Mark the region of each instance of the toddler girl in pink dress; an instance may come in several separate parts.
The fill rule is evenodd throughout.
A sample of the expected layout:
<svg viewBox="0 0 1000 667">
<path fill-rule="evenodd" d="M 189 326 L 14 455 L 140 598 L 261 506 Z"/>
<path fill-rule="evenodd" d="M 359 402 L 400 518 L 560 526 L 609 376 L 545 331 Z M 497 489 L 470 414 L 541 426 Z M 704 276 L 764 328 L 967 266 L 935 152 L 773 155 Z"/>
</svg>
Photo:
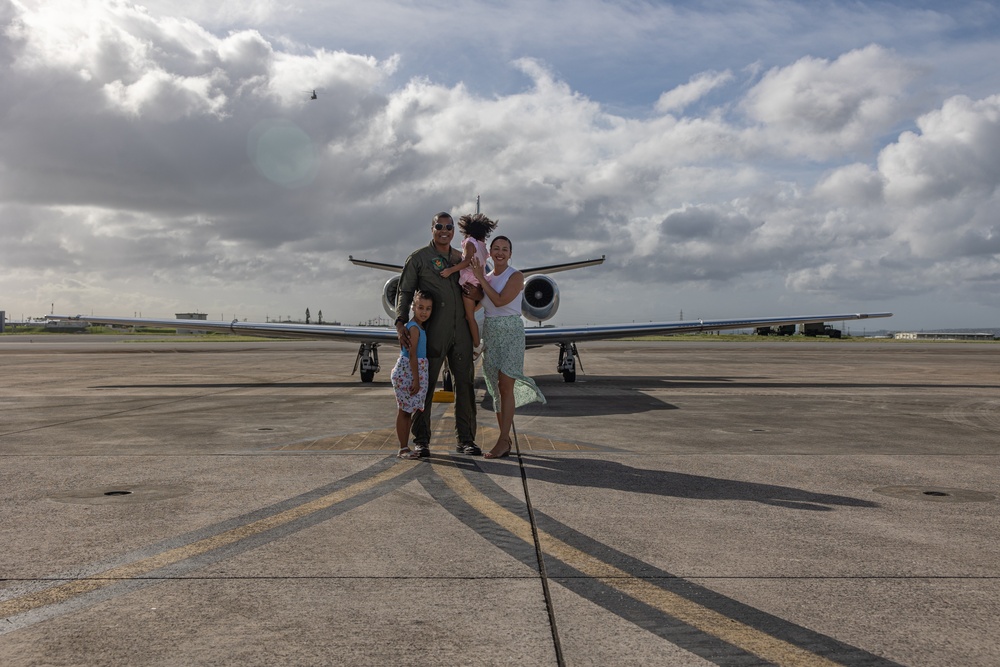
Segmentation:
<svg viewBox="0 0 1000 667">
<path fill-rule="evenodd" d="M 441 276 L 446 278 L 459 271 L 459 282 L 463 290 L 463 303 L 465 310 L 465 316 L 469 326 L 474 347 L 479 348 L 480 344 L 479 328 L 475 318 L 475 311 L 484 296 L 482 288 L 471 267 L 472 258 L 476 257 L 481 266 L 485 266 L 488 255 L 485 242 L 499 222 L 491 220 L 483 213 L 462 215 L 457 224 L 465 237 L 462 243 L 463 251 L 463 258 L 461 262 L 442 271 Z M 476 357 L 480 354 L 477 350 Z"/>
</svg>

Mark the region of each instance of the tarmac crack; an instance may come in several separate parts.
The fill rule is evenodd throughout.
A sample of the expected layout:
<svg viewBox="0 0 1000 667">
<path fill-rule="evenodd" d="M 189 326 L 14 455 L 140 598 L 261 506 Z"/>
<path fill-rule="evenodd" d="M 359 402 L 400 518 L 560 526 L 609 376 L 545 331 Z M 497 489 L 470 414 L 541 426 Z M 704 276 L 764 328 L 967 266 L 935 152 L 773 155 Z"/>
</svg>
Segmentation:
<svg viewBox="0 0 1000 667">
<path fill-rule="evenodd" d="M 565 660 L 558 631 L 554 605 L 549 585 L 548 577 L 545 565 L 544 553 L 540 539 L 532 505 L 530 499 L 527 476 L 521 454 L 518 436 L 516 428 L 512 422 L 513 440 L 522 482 L 523 491 L 531 529 L 546 609 L 549 621 L 557 663 L 560 667 L 565 667 Z"/>
</svg>

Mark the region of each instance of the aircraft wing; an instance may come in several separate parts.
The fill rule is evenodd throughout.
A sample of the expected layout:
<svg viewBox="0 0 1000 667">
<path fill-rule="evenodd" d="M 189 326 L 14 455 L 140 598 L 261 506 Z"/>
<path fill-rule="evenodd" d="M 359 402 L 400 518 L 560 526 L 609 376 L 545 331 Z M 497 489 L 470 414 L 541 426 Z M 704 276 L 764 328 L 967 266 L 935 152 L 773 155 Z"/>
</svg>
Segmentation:
<svg viewBox="0 0 1000 667">
<path fill-rule="evenodd" d="M 526 327 L 526 347 L 537 347 L 547 344 L 558 345 L 560 349 L 557 369 L 568 383 L 576 380 L 576 367 L 579 356 L 575 343 L 579 342 L 648 336 L 741 329 L 790 324 L 836 322 L 840 321 L 890 317 L 892 313 L 871 313 L 825 314 L 799 316 L 685 321 L 561 327 Z M 79 320 L 91 323 L 195 330 L 266 337 L 302 339 L 323 339 L 359 343 L 360 347 L 352 374 L 360 370 L 361 382 L 371 382 L 379 369 L 377 350 L 380 344 L 397 344 L 397 335 L 394 328 L 290 323 L 256 323 L 233 321 L 185 319 L 132 318 L 90 316 L 66 317 L 51 315 L 47 319 Z"/>
<path fill-rule="evenodd" d="M 599 265 L 605 261 L 605 256 L 597 259 L 585 260 L 530 268 L 522 270 L 522 274 L 526 277 L 536 274 L 547 274 L 592 266 Z M 398 273 L 402 272 L 403 266 L 388 263 L 357 259 L 349 255 L 349 261 L 355 265 L 370 268 Z"/>
<path fill-rule="evenodd" d="M 616 339 L 655 335 L 665 335 L 743 329 L 788 324 L 817 323 L 890 317 L 893 313 L 847 313 L 735 319 L 727 319 L 555 327 L 525 327 L 526 345 L 533 346 L 554 343 Z M 49 319 L 80 319 L 96 324 L 166 328 L 177 328 L 252 336 L 301 339 L 324 339 L 357 342 L 396 342 L 397 336 L 395 328 L 271 322 L 271 323 L 207 320 L 109 317 L 97 316 L 49 316 Z"/>
<path fill-rule="evenodd" d="M 398 265 L 380 262 L 356 259 L 349 255 L 349 261 L 355 265 L 398 273 L 401 273 L 403 269 L 403 265 Z"/>
<path fill-rule="evenodd" d="M 817 323 L 889 317 L 893 313 L 883 312 L 877 313 L 829 314 L 759 318 L 703 320 L 603 325 L 587 325 L 563 327 L 526 327 L 526 345 L 535 346 L 551 343 L 562 343 L 627 338 L 652 335 L 665 335 L 714 331 L 744 329 L 788 324 Z"/>
<path fill-rule="evenodd" d="M 363 343 L 382 342 L 396 342 L 398 338 L 394 328 L 382 327 L 349 326 L 274 322 L 270 323 L 181 319 L 131 318 L 114 317 L 80 316 L 69 317 L 50 315 L 48 319 L 81 320 L 96 324 L 109 324 L 125 326 L 184 329 L 253 336 L 300 339 L 324 339 Z"/>
<path fill-rule="evenodd" d="M 602 264 L 606 260 L 603 254 L 601 258 L 537 267 L 530 268 L 522 270 L 522 274 L 526 277 L 536 274 L 548 274 L 575 269 L 598 265 Z"/>
</svg>

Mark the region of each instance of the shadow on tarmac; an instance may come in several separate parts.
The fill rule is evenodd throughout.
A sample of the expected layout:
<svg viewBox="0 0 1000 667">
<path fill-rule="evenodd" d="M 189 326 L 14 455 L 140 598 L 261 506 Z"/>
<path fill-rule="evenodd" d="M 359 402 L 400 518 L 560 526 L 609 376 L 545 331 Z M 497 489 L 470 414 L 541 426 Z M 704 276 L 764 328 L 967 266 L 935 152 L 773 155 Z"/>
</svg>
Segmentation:
<svg viewBox="0 0 1000 667">
<path fill-rule="evenodd" d="M 566 383 L 561 375 L 548 375 L 532 376 L 539 386 L 585 386 L 589 385 L 604 387 L 656 388 L 682 386 L 729 386 L 745 381 L 759 380 L 764 381 L 770 379 L 766 376 L 734 378 L 709 376 L 639 376 L 579 374 L 575 383 Z"/>
<path fill-rule="evenodd" d="M 390 383 L 374 383 L 365 385 L 358 381 L 340 382 L 258 382 L 250 381 L 248 382 L 191 383 L 178 382 L 174 383 L 144 384 L 91 385 L 87 388 L 92 389 L 168 389 L 185 388 L 208 389 L 242 389 L 265 388 L 315 388 L 319 389 L 328 388 L 356 388 L 373 387 L 377 388 Z"/>
<path fill-rule="evenodd" d="M 525 452 L 521 457 L 527 477 L 532 480 L 570 486 L 599 488 L 671 497 L 707 500 L 734 500 L 754 502 L 797 510 L 832 511 L 838 506 L 872 508 L 880 507 L 877 503 L 851 497 L 811 492 L 791 487 L 657 470 L 643 469 L 605 460 L 552 457 Z M 521 471 L 517 465 L 490 466 L 488 474 L 520 477 Z"/>
<path fill-rule="evenodd" d="M 589 400 L 576 400 L 564 396 L 550 400 L 545 405 L 534 403 L 517 408 L 517 414 L 521 416 L 540 416 L 567 417 L 605 415 L 624 415 L 655 411 L 676 410 L 680 408 L 632 389 L 619 389 L 619 395 L 606 395 L 597 400 L 590 396 L 585 397 Z M 494 406 L 492 398 L 487 391 L 479 404 L 479 409 L 488 413 L 494 413 Z"/>
<path fill-rule="evenodd" d="M 939 389 L 943 386 L 965 389 L 1000 389 L 1000 384 L 943 384 L 932 382 L 861 382 L 819 381 L 802 382 L 798 381 L 785 381 L 772 376 L 724 377 L 698 376 L 665 376 L 579 375 L 576 383 L 565 383 L 561 375 L 544 375 L 532 377 L 540 387 L 553 386 L 565 386 L 572 387 L 577 385 L 606 388 L 629 389 L 697 388 L 758 389 L 824 389 L 847 388 L 896 389 L 916 389 L 920 388 Z"/>
</svg>

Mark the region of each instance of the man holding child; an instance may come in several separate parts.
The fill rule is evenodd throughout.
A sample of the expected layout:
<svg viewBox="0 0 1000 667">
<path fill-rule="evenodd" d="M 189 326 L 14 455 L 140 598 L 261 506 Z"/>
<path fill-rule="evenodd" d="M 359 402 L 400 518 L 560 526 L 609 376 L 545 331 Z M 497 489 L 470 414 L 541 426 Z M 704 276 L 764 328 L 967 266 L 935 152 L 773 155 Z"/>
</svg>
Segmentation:
<svg viewBox="0 0 1000 667">
<path fill-rule="evenodd" d="M 415 454 L 422 458 L 429 456 L 430 420 L 434 389 L 446 358 L 453 378 L 456 399 L 455 414 L 456 451 L 475 456 L 481 455 L 481 448 L 475 443 L 476 429 L 476 413 L 474 385 L 473 341 L 466 319 L 458 272 L 444 278 L 440 275 L 443 270 L 461 262 L 463 253 L 451 247 L 455 224 L 451 216 L 445 211 L 434 216 L 431 229 L 432 239 L 428 245 L 411 253 L 405 262 L 398 285 L 395 325 L 401 346 L 405 344 L 405 326 L 408 321 L 414 292 L 419 289 L 429 294 L 433 300 L 433 313 L 425 324 L 429 373 L 429 388 L 425 402 L 425 409 L 414 414 L 411 428 Z"/>
</svg>

